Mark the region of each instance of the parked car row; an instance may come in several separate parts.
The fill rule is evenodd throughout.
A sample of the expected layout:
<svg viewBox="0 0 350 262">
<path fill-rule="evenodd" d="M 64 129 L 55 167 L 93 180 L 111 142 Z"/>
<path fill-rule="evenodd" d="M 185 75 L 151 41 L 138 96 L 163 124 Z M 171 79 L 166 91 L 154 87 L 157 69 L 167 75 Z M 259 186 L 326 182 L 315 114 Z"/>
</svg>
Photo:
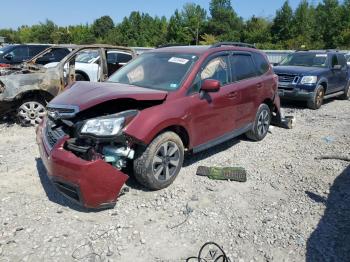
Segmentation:
<svg viewBox="0 0 350 262">
<path fill-rule="evenodd" d="M 6 68 L 0 79 L 0 110 L 7 112 L 16 110 L 23 124 L 38 124 L 37 137 L 41 157 L 51 179 L 61 193 L 84 207 L 93 208 L 106 208 L 114 205 L 122 187 L 129 176 L 127 170 L 132 168 L 136 179 L 148 189 L 157 190 L 167 187 L 175 180 L 183 164 L 185 153 L 197 153 L 243 134 L 253 141 L 264 140 L 271 124 L 279 125 L 281 121 L 280 98 L 306 100 L 310 108 L 319 109 L 326 98 L 340 96 L 345 99 L 349 98 L 350 75 L 344 54 L 334 51 L 306 51 L 291 53 L 275 68 L 270 65 L 266 55 L 250 44 L 225 42 L 209 46 L 171 46 L 148 50 L 137 57 L 133 49 L 101 45 L 87 46 L 53 46 L 19 66 Z M 58 48 L 66 48 L 72 51 L 58 63 L 49 63 L 44 66 L 37 62 Z"/>
</svg>

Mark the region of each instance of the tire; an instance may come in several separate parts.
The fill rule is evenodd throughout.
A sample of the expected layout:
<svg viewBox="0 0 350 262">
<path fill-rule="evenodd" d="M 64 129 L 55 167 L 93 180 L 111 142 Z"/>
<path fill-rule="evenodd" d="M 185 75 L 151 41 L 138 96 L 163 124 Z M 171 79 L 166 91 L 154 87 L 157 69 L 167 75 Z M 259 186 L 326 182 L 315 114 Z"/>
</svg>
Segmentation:
<svg viewBox="0 0 350 262">
<path fill-rule="evenodd" d="M 20 102 L 18 107 L 17 110 L 17 118 L 19 122 L 22 126 L 35 126 L 39 124 L 42 120 L 45 115 L 46 115 L 45 102 L 43 99 L 37 98 L 33 97 L 35 98 L 32 98 L 26 99 Z"/>
<path fill-rule="evenodd" d="M 165 132 L 156 137 L 146 149 L 139 150 L 133 163 L 135 177 L 138 182 L 149 189 L 154 190 L 159 190 L 168 187 L 176 178 L 183 164 L 184 156 L 184 147 L 182 141 L 178 135 L 173 132 Z"/>
<path fill-rule="evenodd" d="M 324 98 L 325 92 L 325 88 L 321 85 L 319 85 L 316 89 L 312 98 L 307 102 L 308 108 L 315 110 L 319 109 L 322 106 Z"/>
<path fill-rule="evenodd" d="M 258 109 L 252 130 L 248 131 L 245 135 L 250 139 L 254 141 L 260 141 L 264 139 L 268 133 L 271 121 L 271 111 L 267 104 L 261 104 L 259 108 Z"/>
<path fill-rule="evenodd" d="M 340 99 L 345 100 L 349 100 L 350 98 L 350 82 L 345 89 L 344 92 L 344 94 L 339 97 Z"/>
<path fill-rule="evenodd" d="M 75 80 L 78 81 L 89 81 L 86 77 L 85 75 L 84 77 L 84 75 L 80 73 L 76 73 L 75 76 Z"/>
</svg>

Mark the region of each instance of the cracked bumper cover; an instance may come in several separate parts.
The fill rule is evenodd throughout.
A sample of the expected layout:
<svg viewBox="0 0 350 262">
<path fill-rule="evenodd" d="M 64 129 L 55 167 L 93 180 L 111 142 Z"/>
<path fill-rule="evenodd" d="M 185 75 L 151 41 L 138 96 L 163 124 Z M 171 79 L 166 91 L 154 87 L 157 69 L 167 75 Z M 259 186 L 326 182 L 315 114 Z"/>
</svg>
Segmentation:
<svg viewBox="0 0 350 262">
<path fill-rule="evenodd" d="M 114 206 L 121 189 L 129 177 L 125 174 L 108 164 L 102 160 L 90 161 L 86 161 L 65 150 L 63 147 L 68 138 L 63 138 L 50 150 L 43 140 L 43 129 L 42 125 L 37 128 L 37 142 L 39 147 L 41 158 L 50 178 L 61 193 L 74 201 L 80 205 L 87 208 L 106 208 Z"/>
</svg>

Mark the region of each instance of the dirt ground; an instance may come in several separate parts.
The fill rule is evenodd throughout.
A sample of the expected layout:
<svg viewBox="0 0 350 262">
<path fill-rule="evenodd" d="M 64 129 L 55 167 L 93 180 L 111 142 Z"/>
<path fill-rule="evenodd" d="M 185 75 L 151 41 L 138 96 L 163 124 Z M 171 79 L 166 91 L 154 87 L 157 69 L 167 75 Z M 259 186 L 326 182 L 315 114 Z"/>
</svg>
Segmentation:
<svg viewBox="0 0 350 262">
<path fill-rule="evenodd" d="M 38 154 L 34 128 L 24 128 L 14 124 L 0 123 L 0 261 L 184 261 L 188 257 L 198 254 L 200 248 L 206 241 L 213 241 L 222 246 L 232 261 L 350 261 L 350 162 L 339 160 L 316 160 L 321 156 L 327 155 L 350 157 L 350 101 L 331 100 L 318 111 L 307 110 L 298 104 L 286 105 L 286 113 L 296 117 L 296 127 L 291 130 L 273 128 L 264 141 L 255 143 L 242 137 L 194 156 L 187 157 L 185 164 L 174 184 L 162 191 L 150 192 L 141 187 L 132 179 L 127 183 L 131 190 L 120 198 L 114 209 L 97 212 L 86 212 L 62 197 L 50 183 Z M 194 175 L 199 165 L 214 166 L 240 166 L 247 169 L 249 180 L 245 183 L 214 181 Z"/>
</svg>

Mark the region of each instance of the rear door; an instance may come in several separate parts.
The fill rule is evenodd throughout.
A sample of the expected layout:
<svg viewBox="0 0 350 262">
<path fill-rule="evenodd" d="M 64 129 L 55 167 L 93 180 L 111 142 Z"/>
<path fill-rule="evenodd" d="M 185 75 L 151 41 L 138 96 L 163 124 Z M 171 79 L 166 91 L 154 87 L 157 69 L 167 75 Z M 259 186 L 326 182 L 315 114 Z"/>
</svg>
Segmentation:
<svg viewBox="0 0 350 262">
<path fill-rule="evenodd" d="M 236 129 L 243 128 L 254 121 L 257 110 L 258 104 L 257 100 L 260 97 L 264 87 L 264 83 L 262 78 L 258 76 L 255 64 L 253 60 L 252 54 L 248 52 L 234 52 L 230 57 L 232 81 L 231 87 L 236 96 L 230 101 L 233 103 L 234 111 L 234 125 Z"/>
<path fill-rule="evenodd" d="M 338 73 L 339 77 L 339 81 L 337 91 L 341 91 L 344 90 L 345 86 L 348 82 L 348 69 L 346 60 L 344 54 L 339 54 L 337 55 L 339 66 L 340 64 L 341 68 Z"/>
<path fill-rule="evenodd" d="M 326 94 L 328 94 L 336 92 L 339 88 L 340 80 L 339 81 L 340 74 L 340 70 L 338 69 L 334 69 L 334 65 L 335 66 L 339 65 L 338 58 L 336 54 L 332 54 L 331 56 L 330 63 L 330 73 L 328 79 L 328 86 Z"/>
</svg>

